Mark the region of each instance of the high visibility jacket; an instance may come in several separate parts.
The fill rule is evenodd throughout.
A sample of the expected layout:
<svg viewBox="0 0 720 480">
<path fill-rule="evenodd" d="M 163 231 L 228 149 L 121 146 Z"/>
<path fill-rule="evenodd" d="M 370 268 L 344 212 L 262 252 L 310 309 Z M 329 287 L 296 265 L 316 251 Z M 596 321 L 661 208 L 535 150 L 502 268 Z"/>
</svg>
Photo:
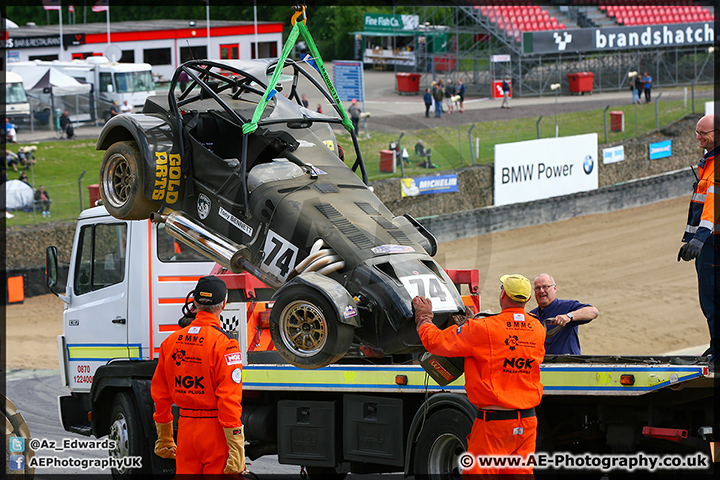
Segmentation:
<svg viewBox="0 0 720 480">
<path fill-rule="evenodd" d="M 510 409 L 525 409 L 537 406 L 540 402 L 543 389 L 540 379 L 540 364 L 544 358 L 545 329 L 536 318 L 525 313 L 524 308 L 507 308 L 497 315 L 470 319 L 461 327 L 453 326 L 441 330 L 433 324 L 425 324 L 420 327 L 419 334 L 423 344 L 430 353 L 443 356 L 464 357 L 465 387 L 469 401 L 478 407 L 498 406 Z"/>
<path fill-rule="evenodd" d="M 161 343 L 158 364 L 154 374 L 151 386 L 151 392 L 155 405 L 154 420 L 158 423 L 166 423 L 172 421 L 171 405 L 174 404 L 182 409 L 210 411 L 199 415 L 216 414 L 219 422 L 223 428 L 237 427 L 241 425 L 242 375 L 242 363 L 240 350 L 237 340 L 229 337 L 220 327 L 220 320 L 212 313 L 200 311 L 190 325 L 172 334 Z"/>
<path fill-rule="evenodd" d="M 687 224 L 683 238 L 683 242 L 689 242 L 691 239 L 696 238 L 704 243 L 711 234 L 715 233 L 714 186 L 714 158 L 717 148 L 706 153 L 698 166 L 699 180 L 694 189 L 689 208 Z"/>
</svg>

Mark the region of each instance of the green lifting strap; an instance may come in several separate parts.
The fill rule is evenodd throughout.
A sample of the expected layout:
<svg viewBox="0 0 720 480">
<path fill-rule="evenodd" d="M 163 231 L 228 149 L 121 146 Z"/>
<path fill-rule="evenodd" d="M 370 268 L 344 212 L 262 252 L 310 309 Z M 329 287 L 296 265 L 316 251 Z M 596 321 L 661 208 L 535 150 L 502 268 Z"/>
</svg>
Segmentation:
<svg viewBox="0 0 720 480">
<path fill-rule="evenodd" d="M 334 87 L 328 75 L 319 52 L 308 29 L 301 21 L 296 21 L 283 48 L 282 52 L 267 88 L 261 100 L 258 104 L 249 123 L 243 124 L 242 129 L 244 134 L 248 134 L 252 133 L 257 129 L 257 125 L 268 102 L 272 97 L 278 93 L 275 88 L 284 66 L 285 61 L 288 57 L 299 36 L 302 35 L 310 51 L 311 55 L 315 60 L 320 74 L 332 97 L 338 106 L 342 120 L 342 124 L 348 132 L 351 132 L 354 128 Z"/>
</svg>

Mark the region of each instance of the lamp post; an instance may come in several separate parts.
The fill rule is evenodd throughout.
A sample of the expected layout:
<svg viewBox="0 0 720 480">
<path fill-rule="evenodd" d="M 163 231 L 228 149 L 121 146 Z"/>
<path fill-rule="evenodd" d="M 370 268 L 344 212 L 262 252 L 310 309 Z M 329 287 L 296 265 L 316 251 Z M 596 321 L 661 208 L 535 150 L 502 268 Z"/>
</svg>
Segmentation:
<svg viewBox="0 0 720 480">
<path fill-rule="evenodd" d="M 558 96 L 561 85 L 560 83 L 555 83 L 550 85 L 551 91 L 555 91 L 555 137 L 557 138 L 559 135 L 559 131 L 557 118 L 558 100 Z"/>
</svg>

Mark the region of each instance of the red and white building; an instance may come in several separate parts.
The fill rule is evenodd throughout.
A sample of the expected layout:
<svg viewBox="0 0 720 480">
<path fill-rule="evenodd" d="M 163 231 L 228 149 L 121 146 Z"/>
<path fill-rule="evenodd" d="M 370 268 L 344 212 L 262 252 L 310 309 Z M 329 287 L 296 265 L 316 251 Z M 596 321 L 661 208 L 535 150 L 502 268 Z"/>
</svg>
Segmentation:
<svg viewBox="0 0 720 480">
<path fill-rule="evenodd" d="M 67 61 L 99 55 L 114 57 L 120 62 L 139 63 L 150 63 L 157 81 L 169 80 L 177 67 L 183 62 L 193 59 L 236 59 L 277 58 L 282 50 L 283 23 L 279 22 L 257 22 L 211 20 L 209 31 L 205 21 L 163 20 L 112 22 L 108 31 L 107 23 L 63 24 L 61 39 L 59 25 L 39 26 L 24 26 L 7 30 L 6 51 L 7 62 L 35 60 L 56 60 Z"/>
</svg>

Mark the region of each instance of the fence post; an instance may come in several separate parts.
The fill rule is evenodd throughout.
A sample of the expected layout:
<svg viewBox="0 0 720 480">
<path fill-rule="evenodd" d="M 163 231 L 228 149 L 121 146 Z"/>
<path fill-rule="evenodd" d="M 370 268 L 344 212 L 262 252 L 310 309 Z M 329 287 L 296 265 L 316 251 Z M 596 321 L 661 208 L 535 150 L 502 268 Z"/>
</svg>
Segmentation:
<svg viewBox="0 0 720 480">
<path fill-rule="evenodd" d="M 655 106 L 656 126 L 656 132 L 660 133 L 659 132 L 659 109 L 658 104 L 659 100 L 662 95 L 662 92 L 657 95 L 655 102 Z"/>
<path fill-rule="evenodd" d="M 472 162 L 472 165 L 475 165 L 475 155 L 472 143 L 472 138 L 471 133 L 475 126 L 476 125 L 472 124 L 468 131 L 468 137 Z"/>
<path fill-rule="evenodd" d="M 80 175 L 78 179 L 79 192 L 80 206 L 80 212 L 82 212 L 83 208 L 83 204 L 82 183 L 82 179 L 86 171 L 83 171 Z"/>
<path fill-rule="evenodd" d="M 604 134 L 605 138 L 605 144 L 609 143 L 608 142 L 608 137 L 607 116 L 607 112 L 611 105 L 607 105 L 605 109 L 603 111 Z"/>
<path fill-rule="evenodd" d="M 540 129 L 540 121 L 542 120 L 543 116 L 542 114 L 538 119 L 536 123 L 537 137 L 539 139 L 541 138 Z"/>
</svg>

